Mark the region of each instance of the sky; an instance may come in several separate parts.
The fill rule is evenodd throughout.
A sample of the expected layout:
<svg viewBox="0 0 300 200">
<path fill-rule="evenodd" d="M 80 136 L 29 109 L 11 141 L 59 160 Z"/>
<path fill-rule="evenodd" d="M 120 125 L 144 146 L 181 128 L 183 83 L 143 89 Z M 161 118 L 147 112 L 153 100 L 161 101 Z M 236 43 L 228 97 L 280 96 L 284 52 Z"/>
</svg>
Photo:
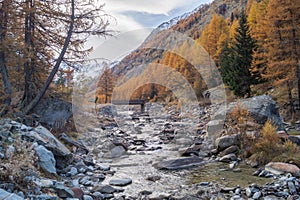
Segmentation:
<svg viewBox="0 0 300 200">
<path fill-rule="evenodd" d="M 94 58 L 102 58 L 110 60 L 114 60 L 125 55 L 130 51 L 138 47 L 149 34 L 152 30 L 162 23 L 192 10 L 203 4 L 212 2 L 212 0 L 101 0 L 100 2 L 105 4 L 104 9 L 106 13 L 114 17 L 115 20 L 111 21 L 110 29 L 116 31 L 114 37 L 104 39 L 94 38 L 88 43 L 88 46 L 93 46 L 94 50 L 91 57 Z"/>
</svg>

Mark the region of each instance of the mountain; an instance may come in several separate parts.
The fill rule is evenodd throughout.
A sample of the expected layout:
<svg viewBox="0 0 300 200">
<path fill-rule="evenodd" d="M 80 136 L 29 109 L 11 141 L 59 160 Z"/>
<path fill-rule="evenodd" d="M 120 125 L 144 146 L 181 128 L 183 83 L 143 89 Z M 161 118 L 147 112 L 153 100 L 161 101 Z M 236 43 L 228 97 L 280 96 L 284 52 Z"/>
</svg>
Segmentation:
<svg viewBox="0 0 300 200">
<path fill-rule="evenodd" d="M 148 36 L 141 46 L 126 56 L 118 63 L 113 65 L 112 72 L 118 77 L 127 77 L 127 82 L 130 79 L 135 79 L 128 82 L 126 86 L 124 84 L 126 80 L 120 81 L 124 88 L 117 91 L 122 94 L 117 98 L 124 98 L 125 93 L 129 90 L 130 84 L 141 85 L 141 80 L 136 80 L 137 75 L 145 73 L 141 76 L 145 79 L 150 79 L 147 75 L 148 72 L 143 69 L 142 65 L 154 63 L 162 65 L 167 65 L 174 69 L 185 77 L 188 82 L 195 91 L 197 98 L 203 98 L 203 92 L 209 88 L 211 88 L 213 84 L 208 87 L 207 82 L 203 80 L 203 73 L 199 74 L 192 61 L 197 55 L 192 58 L 191 57 L 192 52 L 185 56 L 179 55 L 181 50 L 185 48 L 194 48 L 189 43 L 197 43 L 200 36 L 205 27 L 208 25 L 215 14 L 221 16 L 229 21 L 232 16 L 237 16 L 240 11 L 246 7 L 247 1 L 239 0 L 216 0 L 209 4 L 201 5 L 192 11 L 161 24 Z M 148 98 L 152 99 L 156 96 L 163 95 L 162 100 L 164 100 L 170 93 L 165 91 L 171 88 L 167 88 L 158 83 L 153 83 L 143 80 L 146 82 L 146 86 L 144 86 L 135 91 L 129 98 Z M 180 42 L 175 46 L 172 44 L 167 44 L 166 41 L 169 41 L 171 34 L 175 37 L 185 37 L 189 39 L 185 39 L 181 38 L 180 40 L 188 40 L 191 42 Z M 217 85 L 219 82 L 220 77 L 214 76 L 212 73 L 209 75 L 213 77 L 212 82 Z M 212 65 L 210 58 L 203 58 L 208 65 Z M 129 75 L 131 70 L 135 71 L 134 76 Z M 179 53 L 174 53 L 174 48 L 177 48 Z M 198 50 L 199 55 L 204 50 Z M 207 68 L 203 70 L 209 71 Z M 175 81 L 170 78 L 170 81 Z"/>
<path fill-rule="evenodd" d="M 156 34 L 160 31 L 167 30 L 173 30 L 185 34 L 194 39 L 198 39 L 205 26 L 209 23 L 213 15 L 216 14 L 223 16 L 225 19 L 230 17 L 233 14 L 239 13 L 239 11 L 247 5 L 247 1 L 243 0 L 216 0 L 209 4 L 203 4 L 198 7 L 192 11 L 184 14 L 180 16 L 174 18 L 167 22 L 165 22 L 158 26 L 150 35 L 141 46 L 145 46 L 145 42 L 149 42 L 149 38 L 151 38 L 151 35 Z M 122 72 L 124 69 L 128 69 L 128 66 L 135 65 L 135 62 L 139 63 L 139 61 L 142 61 L 143 55 L 145 52 L 139 48 L 138 48 L 129 55 L 124 58 L 120 63 L 120 65 L 116 66 L 114 71 L 118 74 Z M 153 58 L 149 58 L 149 62 L 156 58 L 160 57 L 159 55 L 153 54 Z"/>
</svg>

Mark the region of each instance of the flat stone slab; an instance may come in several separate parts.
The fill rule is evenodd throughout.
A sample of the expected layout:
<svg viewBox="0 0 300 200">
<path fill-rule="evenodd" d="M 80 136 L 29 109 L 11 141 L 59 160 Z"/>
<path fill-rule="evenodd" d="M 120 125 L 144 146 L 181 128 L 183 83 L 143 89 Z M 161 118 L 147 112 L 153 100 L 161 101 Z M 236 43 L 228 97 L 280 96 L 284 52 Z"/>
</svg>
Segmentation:
<svg viewBox="0 0 300 200">
<path fill-rule="evenodd" d="M 128 185 L 132 183 L 132 180 L 128 178 L 123 178 L 125 179 L 113 179 L 109 181 L 109 184 L 115 186 L 124 186 Z"/>
<path fill-rule="evenodd" d="M 112 194 L 116 192 L 122 192 L 125 190 L 121 188 L 116 188 L 109 185 L 98 185 L 100 186 L 96 186 L 93 190 L 94 191 L 101 192 L 99 193 L 106 194 Z"/>
<path fill-rule="evenodd" d="M 200 166 L 204 164 L 204 162 L 201 158 L 197 157 L 190 157 L 186 158 L 181 158 L 169 160 L 162 161 L 154 166 L 155 167 L 158 169 L 175 170 L 180 169 L 184 169 L 192 167 Z"/>
</svg>

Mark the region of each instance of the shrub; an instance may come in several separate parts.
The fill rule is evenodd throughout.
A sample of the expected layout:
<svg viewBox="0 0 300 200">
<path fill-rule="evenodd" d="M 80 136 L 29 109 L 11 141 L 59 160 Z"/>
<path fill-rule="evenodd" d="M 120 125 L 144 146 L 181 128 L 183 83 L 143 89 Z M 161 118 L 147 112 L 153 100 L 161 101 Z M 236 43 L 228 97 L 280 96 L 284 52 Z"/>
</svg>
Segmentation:
<svg viewBox="0 0 300 200">
<path fill-rule="evenodd" d="M 229 134 L 238 134 L 240 135 L 239 139 L 241 140 L 239 142 L 240 146 L 240 155 L 243 157 L 249 157 L 250 152 L 256 138 L 256 134 L 247 134 L 251 131 L 259 129 L 259 127 L 247 109 L 242 107 L 241 105 L 237 104 L 233 109 L 229 116 L 229 118 L 226 123 L 227 129 L 230 130 Z"/>
<path fill-rule="evenodd" d="M 15 151 L 7 158 L 1 160 L 0 167 L 0 182 L 5 183 L 13 183 L 17 189 L 26 193 L 30 187 L 32 183 L 27 178 L 37 175 L 38 172 L 36 164 L 37 162 L 37 158 L 34 151 L 30 145 L 29 147 L 29 143 L 22 141 L 17 137 L 15 135 L 15 140 L 13 144 L 4 144 L 4 149 L 12 145 L 15 147 Z"/>
<path fill-rule="evenodd" d="M 278 155 L 274 157 L 272 161 L 283 162 L 296 164 L 299 168 L 300 166 L 300 150 L 298 146 L 294 143 L 289 140 L 288 140 L 282 145 L 281 149 L 282 148 Z"/>
<path fill-rule="evenodd" d="M 284 144 L 277 133 L 277 128 L 269 121 L 267 121 L 261 131 L 261 136 L 253 146 L 252 150 L 253 156 L 252 154 L 251 159 L 256 161 L 261 165 L 267 164 L 267 163 L 272 161 L 285 162 L 292 162 L 300 166 L 300 154 L 299 156 L 300 151 L 299 147 L 295 144 L 290 141 L 285 141 Z"/>
</svg>

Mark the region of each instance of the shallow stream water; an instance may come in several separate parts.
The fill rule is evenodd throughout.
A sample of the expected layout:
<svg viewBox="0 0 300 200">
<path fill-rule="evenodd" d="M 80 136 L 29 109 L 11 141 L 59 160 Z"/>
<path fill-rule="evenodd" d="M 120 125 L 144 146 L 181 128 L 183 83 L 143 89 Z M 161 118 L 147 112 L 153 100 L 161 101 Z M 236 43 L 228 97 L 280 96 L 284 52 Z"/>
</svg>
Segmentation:
<svg viewBox="0 0 300 200">
<path fill-rule="evenodd" d="M 229 169 L 229 164 L 217 162 L 213 162 L 200 167 L 187 169 L 170 171 L 166 170 L 158 170 L 152 165 L 161 161 L 180 157 L 179 149 L 190 147 L 189 143 L 195 135 L 189 131 L 193 129 L 198 121 L 196 123 L 189 119 L 185 119 L 180 122 L 170 122 L 170 116 L 162 111 L 160 113 L 156 111 L 156 116 L 150 115 L 151 123 L 145 118 L 139 117 L 138 121 L 134 121 L 131 116 L 134 112 L 128 111 L 118 111 L 118 125 L 132 138 L 145 140 L 148 147 L 161 147 L 161 149 L 152 151 L 142 150 L 143 151 L 131 150 L 127 151 L 121 158 L 109 159 L 98 157 L 97 159 L 102 163 L 107 163 L 116 172 L 113 176 L 108 174 L 103 184 L 109 184 L 110 179 L 121 178 L 128 178 L 132 179 L 132 184 L 124 187 L 126 196 L 138 197 L 142 191 L 148 191 L 154 194 L 170 194 L 176 196 L 184 196 L 192 190 L 194 186 L 202 182 L 217 183 L 221 187 L 238 187 L 236 186 L 246 187 L 254 183 L 258 185 L 263 185 L 268 182 L 272 182 L 272 179 L 262 178 L 251 175 L 256 170 L 246 165 L 239 165 L 235 168 L 241 168 L 237 173 Z M 169 122 L 182 130 L 183 134 L 167 144 L 160 144 L 158 134 L 164 129 L 164 124 Z M 157 181 L 150 181 L 151 177 L 158 177 Z M 104 131 L 103 138 L 106 135 Z"/>
</svg>

